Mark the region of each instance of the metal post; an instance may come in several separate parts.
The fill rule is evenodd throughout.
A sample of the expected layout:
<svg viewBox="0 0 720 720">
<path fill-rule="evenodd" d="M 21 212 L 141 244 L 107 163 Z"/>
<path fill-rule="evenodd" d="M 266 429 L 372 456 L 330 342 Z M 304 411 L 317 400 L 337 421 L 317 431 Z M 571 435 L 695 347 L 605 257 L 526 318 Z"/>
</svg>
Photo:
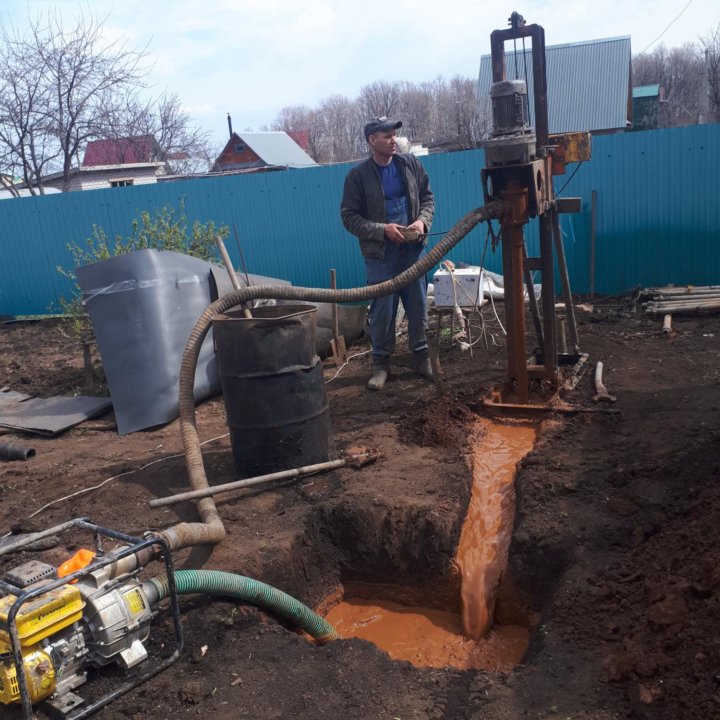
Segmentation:
<svg viewBox="0 0 720 720">
<path fill-rule="evenodd" d="M 504 221 L 501 226 L 502 240 L 502 258 L 504 285 L 504 303 L 506 331 L 507 376 L 509 388 L 512 389 L 514 382 L 517 378 L 517 372 L 516 363 L 518 334 L 515 327 L 513 307 L 515 296 L 513 289 L 513 274 L 512 269 L 513 259 L 511 243 L 512 226 Z"/>
<path fill-rule="evenodd" d="M 523 259 L 524 239 L 522 226 L 513 225 L 511 236 L 512 245 L 513 309 L 514 327 L 517 334 L 515 352 L 515 361 L 518 399 L 520 403 L 528 403 L 529 395 L 527 365 L 525 314 L 523 273 Z"/>
<path fill-rule="evenodd" d="M 539 218 L 542 283 L 543 320 L 544 332 L 544 360 L 545 376 L 554 386 L 557 382 L 557 343 L 555 321 L 555 303 L 551 221 L 548 212 Z"/>
<path fill-rule="evenodd" d="M 519 403 L 527 403 L 529 394 L 526 359 L 524 289 L 523 275 L 524 261 L 524 247 L 523 224 L 527 214 L 527 190 L 512 181 L 502 194 L 510 209 L 502 224 L 504 291 L 507 329 L 508 379 L 510 388 L 515 384 Z"/>
<path fill-rule="evenodd" d="M 337 303 L 332 303 L 333 337 L 337 343 L 339 335 L 339 327 L 338 308 Z M 333 291 L 337 288 L 336 273 L 336 269 L 330 269 L 330 286 Z"/>
<path fill-rule="evenodd" d="M 579 340 L 572 296 L 570 286 L 569 277 L 560 227 L 559 215 L 555 206 L 550 211 L 555 248 L 562 283 L 562 287 L 568 326 L 573 347 L 573 352 L 579 353 Z"/>
<path fill-rule="evenodd" d="M 590 250 L 590 275 L 589 282 L 590 298 L 593 300 L 595 292 L 595 265 L 596 243 L 596 220 L 597 198 L 597 191 L 593 189 L 591 197 L 591 227 Z"/>
<path fill-rule="evenodd" d="M 535 295 L 533 280 L 530 269 L 524 268 L 525 283 L 528 294 L 530 308 L 534 326 L 539 348 L 542 351 L 544 347 L 544 337 L 537 299 Z M 527 253 L 527 249 L 524 243 L 523 253 L 525 261 L 528 257 Z"/>
</svg>

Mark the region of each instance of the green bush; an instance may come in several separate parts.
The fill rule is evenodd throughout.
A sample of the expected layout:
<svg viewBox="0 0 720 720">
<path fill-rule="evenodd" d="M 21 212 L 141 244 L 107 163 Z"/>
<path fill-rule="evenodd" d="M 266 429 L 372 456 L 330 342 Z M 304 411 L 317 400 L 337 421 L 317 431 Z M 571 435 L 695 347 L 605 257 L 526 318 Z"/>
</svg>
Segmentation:
<svg viewBox="0 0 720 720">
<path fill-rule="evenodd" d="M 229 235 L 229 228 L 225 225 L 216 227 L 212 221 L 202 223 L 196 219 L 191 226 L 185 213 L 184 199 L 180 199 L 178 207 L 165 206 L 155 212 L 143 211 L 131 223 L 131 233 L 127 238 L 117 234 L 112 240 L 101 226 L 93 224 L 91 236 L 81 243 L 72 242 L 67 245 L 73 259 L 73 269 L 58 267 L 58 271 L 75 282 L 75 290 L 72 299 L 61 298 L 60 303 L 71 333 L 79 338 L 89 335 L 91 328 L 89 320 L 82 303 L 82 294 L 76 280 L 75 268 L 139 250 L 146 249 L 168 250 L 185 254 L 209 261 L 218 260 L 215 238 L 218 234 L 225 240 Z"/>
</svg>

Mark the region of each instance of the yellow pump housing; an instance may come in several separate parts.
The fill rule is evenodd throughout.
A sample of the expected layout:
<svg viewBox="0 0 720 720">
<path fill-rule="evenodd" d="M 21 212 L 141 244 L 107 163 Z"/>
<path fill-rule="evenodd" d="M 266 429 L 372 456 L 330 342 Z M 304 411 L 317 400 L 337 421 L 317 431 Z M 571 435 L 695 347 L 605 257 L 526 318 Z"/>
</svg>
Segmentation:
<svg viewBox="0 0 720 720">
<path fill-rule="evenodd" d="M 31 701 L 33 704 L 46 698 L 54 693 L 56 685 L 56 673 L 51 658 L 40 646 L 22 650 L 24 672 Z M 20 691 L 15 664 L 9 659 L 0 662 L 0 703 L 5 704 L 18 703 L 20 699 Z"/>
<path fill-rule="evenodd" d="M 39 644 L 43 640 L 50 637 L 81 619 L 85 604 L 78 589 L 69 585 L 45 593 L 22 605 L 15 619 L 19 637 L 24 670 L 31 701 L 35 703 L 52 695 L 56 686 L 56 672 L 51 657 Z M 20 691 L 16 668 L 11 657 L 6 657 L 0 663 L 0 704 L 16 703 L 20 701 Z M 12 646 L 8 626 L 8 618 L 10 610 L 17 599 L 13 594 L 0 599 L 0 655 L 11 656 Z"/>
<path fill-rule="evenodd" d="M 20 609 L 15 619 L 21 646 L 23 649 L 32 647 L 42 640 L 56 633 L 64 628 L 81 619 L 83 610 L 85 604 L 78 589 L 73 586 L 67 585 L 45 593 L 25 603 Z M 11 644 L 8 628 L 8 616 L 11 608 L 18 598 L 13 594 L 0 599 L 0 653 L 10 652 Z"/>
</svg>

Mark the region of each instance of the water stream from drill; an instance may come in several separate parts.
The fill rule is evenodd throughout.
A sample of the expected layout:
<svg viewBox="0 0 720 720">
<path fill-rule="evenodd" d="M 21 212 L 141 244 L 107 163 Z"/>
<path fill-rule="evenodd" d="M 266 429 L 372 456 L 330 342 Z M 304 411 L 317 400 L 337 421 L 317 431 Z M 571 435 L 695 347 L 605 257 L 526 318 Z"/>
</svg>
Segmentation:
<svg viewBox="0 0 720 720">
<path fill-rule="evenodd" d="M 501 423 L 480 419 L 477 424 L 478 441 L 474 444 L 472 463 L 473 473 L 473 489 L 456 556 L 456 560 L 461 572 L 462 622 L 464 634 L 476 640 L 484 636 L 492 624 L 496 592 L 507 561 L 510 542 L 512 534 L 515 503 L 514 480 L 517 464 L 532 448 L 536 435 L 535 425 L 527 422 Z"/>
</svg>

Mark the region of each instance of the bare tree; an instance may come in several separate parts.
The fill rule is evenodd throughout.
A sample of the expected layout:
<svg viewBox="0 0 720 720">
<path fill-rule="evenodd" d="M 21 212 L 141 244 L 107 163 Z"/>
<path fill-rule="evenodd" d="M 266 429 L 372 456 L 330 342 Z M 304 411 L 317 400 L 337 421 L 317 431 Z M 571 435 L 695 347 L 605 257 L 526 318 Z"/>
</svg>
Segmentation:
<svg viewBox="0 0 720 720">
<path fill-rule="evenodd" d="M 690 42 L 680 47 L 667 50 L 662 44 L 651 53 L 637 56 L 633 59 L 633 81 L 635 86 L 658 84 L 664 89 L 664 101 L 661 107 L 660 118 L 660 125 L 668 127 L 682 125 L 695 124 L 699 121 L 701 105 L 702 81 L 702 61 L 695 45 Z"/>
<path fill-rule="evenodd" d="M 175 94 L 165 94 L 156 100 L 143 101 L 133 89 L 124 94 L 108 93 L 99 108 L 93 132 L 95 137 L 116 140 L 115 148 L 118 154 L 114 161 L 120 163 L 128 149 L 132 148 L 137 156 L 142 156 L 148 160 L 160 160 L 165 162 L 171 174 L 188 174 L 207 171 L 217 155 L 217 149 L 211 144 L 208 133 L 192 126 L 189 116 L 182 106 L 180 98 Z"/>
<path fill-rule="evenodd" d="M 280 112 L 272 125 L 272 129 L 287 132 L 308 131 L 309 153 L 316 162 L 321 162 L 329 148 L 329 141 L 325 133 L 322 119 L 318 111 L 311 109 L 304 105 L 285 107 Z"/>
<path fill-rule="evenodd" d="M 52 136 L 46 109 L 52 100 L 49 89 L 39 73 L 28 71 L 26 56 L 26 45 L 23 38 L 5 29 L 1 35 L 3 42 L 0 48 L 0 139 L 0 167 L 4 172 L 0 180 L 3 186 L 15 196 L 19 195 L 15 181 L 20 178 L 32 194 L 43 194 L 42 175 L 56 161 L 60 154 L 60 149 Z"/>
<path fill-rule="evenodd" d="M 358 110 L 357 103 L 339 95 L 334 95 L 324 100 L 317 111 L 322 121 L 322 126 L 325 139 L 325 148 L 323 160 L 327 162 L 341 162 L 358 158 L 363 155 L 365 151 L 362 130 L 364 123 Z"/>
<path fill-rule="evenodd" d="M 361 112 L 365 118 L 369 119 L 375 117 L 393 117 L 397 112 L 400 106 L 400 100 L 399 83 L 392 83 L 384 81 L 378 81 L 362 88 L 358 99 Z"/>
<path fill-rule="evenodd" d="M 447 110 L 447 118 L 449 122 L 447 129 L 449 137 L 453 139 L 458 146 L 466 149 L 476 147 L 481 139 L 482 135 L 482 126 L 480 108 L 477 93 L 477 84 L 474 80 L 457 75 L 450 79 L 448 86 L 449 106 Z"/>
<path fill-rule="evenodd" d="M 433 94 L 428 91 L 428 86 L 409 82 L 399 83 L 399 107 L 396 114 L 403 119 L 403 133 L 412 140 L 427 139 L 431 126 L 431 121 L 433 101 Z"/>
<path fill-rule="evenodd" d="M 484 111 L 477 102 L 477 80 L 456 75 L 448 81 L 440 77 L 425 83 L 379 81 L 363 87 L 357 99 L 351 100 L 339 95 L 328 97 L 314 110 L 301 106 L 283 108 L 274 124 L 275 129 L 290 130 L 306 129 L 310 131 L 313 157 L 319 162 L 341 162 L 366 156 L 368 150 L 362 130 L 368 119 L 379 116 L 395 117 L 403 121 L 401 133 L 410 139 L 430 145 L 449 147 L 456 149 L 477 147 L 487 124 Z"/>
<path fill-rule="evenodd" d="M 700 45 L 703 52 L 703 58 L 705 77 L 707 100 L 710 121 L 720 122 L 720 23 L 716 28 L 708 33 L 705 37 L 700 39 Z"/>
<path fill-rule="evenodd" d="M 63 190 L 69 189 L 72 168 L 78 163 L 78 154 L 87 141 L 95 136 L 100 105 L 109 94 L 120 93 L 141 85 L 146 71 L 141 67 L 145 52 L 131 50 L 120 44 L 104 45 L 102 37 L 103 21 L 91 16 L 81 16 L 73 28 L 67 30 L 58 14 L 49 13 L 30 20 L 27 31 L 22 35 L 10 26 L 4 26 L 0 32 L 3 65 L 0 69 L 3 108 L 15 104 L 16 112 L 8 118 L 4 112 L 2 122 L 13 129 L 8 135 L 17 142 L 12 154 L 22 163 L 24 180 L 37 181 L 48 165 L 58 165 L 63 174 Z M 0 138 L 7 150 L 9 146 L 6 138 Z"/>
</svg>

